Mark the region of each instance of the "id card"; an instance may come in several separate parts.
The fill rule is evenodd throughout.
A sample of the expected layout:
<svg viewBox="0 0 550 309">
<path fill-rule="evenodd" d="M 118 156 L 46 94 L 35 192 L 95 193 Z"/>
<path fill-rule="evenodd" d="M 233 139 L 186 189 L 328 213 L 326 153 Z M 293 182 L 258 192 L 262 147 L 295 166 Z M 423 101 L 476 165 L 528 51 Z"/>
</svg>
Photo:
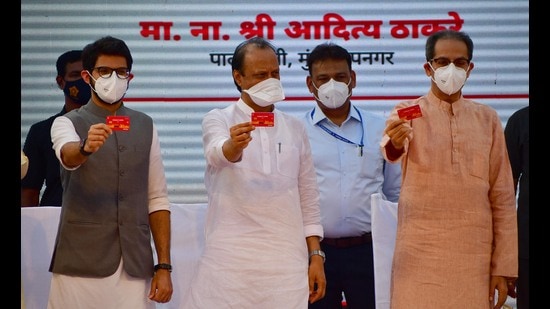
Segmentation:
<svg viewBox="0 0 550 309">
<path fill-rule="evenodd" d="M 397 110 L 398 115 L 400 119 L 404 119 L 409 120 L 417 118 L 422 116 L 422 113 L 419 105 L 417 104 L 418 105 L 414 105 Z"/>
<path fill-rule="evenodd" d="M 106 121 L 106 123 L 112 130 L 117 131 L 129 131 L 130 127 L 130 117 L 128 116 L 107 116 Z"/>
<path fill-rule="evenodd" d="M 274 125 L 274 113 L 272 112 L 252 112 L 251 117 L 251 124 L 257 127 L 273 127 Z"/>
</svg>

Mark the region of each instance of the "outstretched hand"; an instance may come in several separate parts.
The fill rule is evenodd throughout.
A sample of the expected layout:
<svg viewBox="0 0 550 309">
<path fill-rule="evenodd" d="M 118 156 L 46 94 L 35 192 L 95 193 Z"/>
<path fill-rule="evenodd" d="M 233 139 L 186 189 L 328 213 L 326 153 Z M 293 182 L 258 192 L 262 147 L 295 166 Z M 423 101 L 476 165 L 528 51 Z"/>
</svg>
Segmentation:
<svg viewBox="0 0 550 309">
<path fill-rule="evenodd" d="M 229 131 L 231 137 L 224 143 L 223 150 L 225 156 L 229 161 L 234 162 L 240 160 L 243 151 L 248 145 L 252 139 L 250 132 L 256 129 L 250 122 L 244 122 L 235 125 L 231 127 Z"/>
</svg>

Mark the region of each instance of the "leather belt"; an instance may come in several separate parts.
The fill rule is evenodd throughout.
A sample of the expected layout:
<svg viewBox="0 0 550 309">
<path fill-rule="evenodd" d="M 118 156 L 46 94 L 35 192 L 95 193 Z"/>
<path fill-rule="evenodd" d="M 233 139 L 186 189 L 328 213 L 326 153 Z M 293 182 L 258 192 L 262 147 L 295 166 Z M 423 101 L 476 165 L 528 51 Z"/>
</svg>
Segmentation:
<svg viewBox="0 0 550 309">
<path fill-rule="evenodd" d="M 324 238 L 321 243 L 327 245 L 332 246 L 338 248 L 346 248 L 350 247 L 364 244 L 372 242 L 372 236 L 371 231 L 360 236 L 353 237 L 331 238 Z"/>
</svg>

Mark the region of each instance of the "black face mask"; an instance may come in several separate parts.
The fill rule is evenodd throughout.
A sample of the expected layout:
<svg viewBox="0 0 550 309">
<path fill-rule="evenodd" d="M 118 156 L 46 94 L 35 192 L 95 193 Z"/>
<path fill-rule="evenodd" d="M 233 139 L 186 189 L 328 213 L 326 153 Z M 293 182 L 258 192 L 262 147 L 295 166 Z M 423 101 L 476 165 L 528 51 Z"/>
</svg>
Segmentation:
<svg viewBox="0 0 550 309">
<path fill-rule="evenodd" d="M 86 104 L 89 100 L 91 96 L 91 88 L 82 78 L 75 81 L 67 81 L 63 90 L 66 96 L 70 97 L 74 101 L 78 104 L 82 105 Z"/>
</svg>

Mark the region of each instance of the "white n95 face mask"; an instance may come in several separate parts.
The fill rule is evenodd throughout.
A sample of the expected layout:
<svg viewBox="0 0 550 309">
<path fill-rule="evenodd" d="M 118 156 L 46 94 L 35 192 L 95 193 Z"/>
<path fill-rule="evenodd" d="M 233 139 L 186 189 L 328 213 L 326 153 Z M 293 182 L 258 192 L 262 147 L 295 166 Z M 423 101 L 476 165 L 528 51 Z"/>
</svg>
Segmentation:
<svg viewBox="0 0 550 309">
<path fill-rule="evenodd" d="M 467 78 L 467 71 L 461 68 L 456 67 L 452 62 L 448 65 L 434 70 L 430 63 L 428 63 L 434 72 L 434 76 L 431 78 L 436 84 L 439 89 L 444 93 L 451 95 L 459 91 L 464 85 Z"/>
<path fill-rule="evenodd" d="M 333 109 L 341 107 L 346 101 L 351 94 L 348 87 L 351 81 L 351 77 L 347 84 L 342 82 L 338 82 L 331 78 L 330 80 L 322 85 L 318 88 L 312 83 L 314 87 L 318 90 L 318 95 L 313 97 L 322 102 L 327 108 Z"/>
<path fill-rule="evenodd" d="M 266 107 L 277 102 L 281 101 L 285 99 L 284 91 L 282 87 L 281 81 L 275 78 L 270 78 L 256 84 L 248 89 L 242 91 L 246 93 L 250 96 L 254 103 L 262 107 Z"/>
<path fill-rule="evenodd" d="M 115 103 L 121 100 L 125 94 L 128 88 L 128 79 L 119 79 L 114 71 L 109 78 L 99 77 L 96 81 L 90 73 L 90 77 L 95 80 L 95 87 L 91 87 L 94 92 L 105 102 L 111 104 Z"/>
</svg>

